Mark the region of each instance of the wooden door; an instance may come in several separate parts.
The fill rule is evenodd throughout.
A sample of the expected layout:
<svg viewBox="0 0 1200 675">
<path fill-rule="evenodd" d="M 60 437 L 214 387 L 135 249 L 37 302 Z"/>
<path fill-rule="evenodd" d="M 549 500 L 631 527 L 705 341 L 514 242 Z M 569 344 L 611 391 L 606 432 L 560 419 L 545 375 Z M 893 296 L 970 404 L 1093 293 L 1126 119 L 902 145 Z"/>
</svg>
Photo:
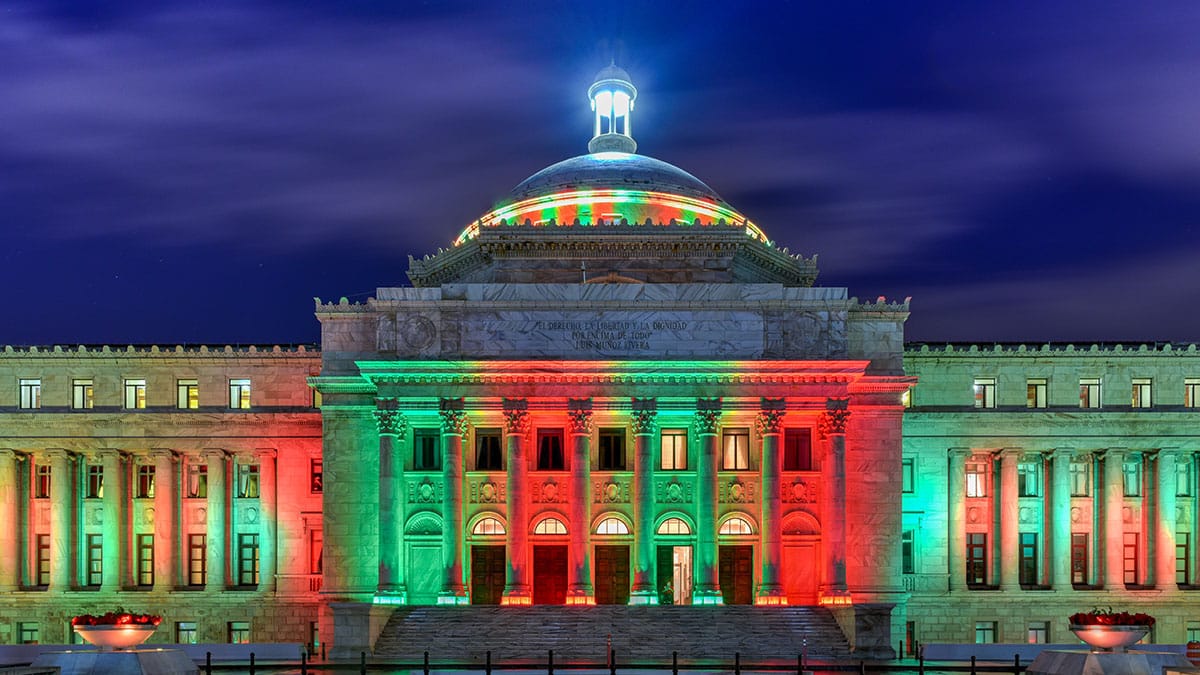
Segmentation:
<svg viewBox="0 0 1200 675">
<path fill-rule="evenodd" d="M 595 602 L 599 605 L 623 605 L 628 604 L 630 593 L 630 554 L 628 546 L 618 545 L 596 545 L 595 550 L 595 581 Z"/>
<path fill-rule="evenodd" d="M 753 546 L 749 545 L 720 546 L 719 557 L 719 581 L 725 605 L 748 605 L 753 603 Z"/>
<path fill-rule="evenodd" d="M 473 545 L 471 549 L 471 604 L 488 605 L 500 605 L 506 581 L 506 547 L 502 545 Z"/>
<path fill-rule="evenodd" d="M 567 585 L 567 546 L 534 546 L 534 557 L 533 604 L 565 604 Z"/>
</svg>

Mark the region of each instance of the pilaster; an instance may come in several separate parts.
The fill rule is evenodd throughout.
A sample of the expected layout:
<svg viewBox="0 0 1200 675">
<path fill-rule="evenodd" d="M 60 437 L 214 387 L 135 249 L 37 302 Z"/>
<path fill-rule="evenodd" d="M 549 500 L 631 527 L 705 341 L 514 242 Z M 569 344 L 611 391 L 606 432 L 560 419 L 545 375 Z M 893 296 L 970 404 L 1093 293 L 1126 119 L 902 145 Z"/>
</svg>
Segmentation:
<svg viewBox="0 0 1200 675">
<path fill-rule="evenodd" d="M 165 592 L 173 590 L 179 582 L 179 572 L 181 568 L 177 555 L 180 534 L 177 528 L 178 488 L 178 480 L 176 475 L 177 459 L 175 453 L 168 449 L 152 449 L 149 454 L 154 464 L 154 557 L 154 591 Z"/>
<path fill-rule="evenodd" d="M 12 449 L 0 448 L 0 595 L 15 591 L 20 587 L 21 557 L 20 495 L 20 463 L 23 457 Z"/>
<path fill-rule="evenodd" d="M 1156 516 L 1153 530 L 1155 555 L 1154 564 L 1154 585 L 1161 591 L 1173 591 L 1178 589 L 1175 569 L 1177 516 L 1176 509 L 1176 473 L 1179 454 L 1178 448 L 1161 448 L 1157 454 L 1157 472 L 1155 508 Z"/>
<path fill-rule="evenodd" d="M 848 591 L 846 575 L 846 426 L 850 416 L 847 399 L 829 398 L 826 403 L 826 412 L 822 415 L 818 431 L 828 444 L 827 459 L 822 469 L 829 487 L 825 510 L 826 524 L 823 528 L 828 534 L 829 548 L 826 557 L 826 575 L 827 585 L 822 594 L 822 598 L 845 597 Z"/>
<path fill-rule="evenodd" d="M 1071 477 L 1070 473 L 1071 465 L 1075 458 L 1074 449 L 1069 447 L 1058 447 L 1050 453 L 1052 480 L 1050 495 L 1050 509 L 1046 560 L 1052 561 L 1049 582 L 1057 592 L 1061 592 L 1073 590 L 1071 566 Z"/>
<path fill-rule="evenodd" d="M 969 448 L 949 448 L 948 453 L 948 500 L 947 515 L 949 535 L 949 588 L 951 592 L 967 590 L 966 561 L 966 501 L 965 478 L 966 460 L 970 453 Z"/>
<path fill-rule="evenodd" d="M 1104 454 L 1104 471 L 1103 490 L 1104 512 L 1104 527 L 1097 537 L 1103 542 L 1104 558 L 1104 586 L 1110 590 L 1124 589 L 1123 550 L 1122 552 L 1124 528 L 1122 514 L 1124 504 L 1123 481 L 1123 464 L 1125 460 L 1126 450 L 1122 448 L 1108 448 Z"/>
<path fill-rule="evenodd" d="M 206 462 L 207 474 L 207 568 L 206 591 L 220 591 L 225 589 L 229 583 L 228 541 L 230 532 L 229 527 L 229 506 L 227 472 L 228 456 L 223 449 L 207 449 L 201 455 Z"/>
<path fill-rule="evenodd" d="M 40 454 L 51 468 L 51 481 L 50 566 L 50 576 L 49 591 L 69 591 L 73 581 L 72 543 L 75 538 L 75 531 L 73 514 L 77 505 L 77 492 L 72 468 L 71 455 L 62 449 L 49 449 Z"/>
<path fill-rule="evenodd" d="M 1018 465 L 1022 456 L 1022 450 L 1018 448 L 1006 448 L 998 453 L 1000 482 L 998 510 L 999 514 L 999 538 L 1000 586 L 1001 590 L 1014 591 L 1020 589 L 1019 578 L 1019 518 Z"/>
</svg>

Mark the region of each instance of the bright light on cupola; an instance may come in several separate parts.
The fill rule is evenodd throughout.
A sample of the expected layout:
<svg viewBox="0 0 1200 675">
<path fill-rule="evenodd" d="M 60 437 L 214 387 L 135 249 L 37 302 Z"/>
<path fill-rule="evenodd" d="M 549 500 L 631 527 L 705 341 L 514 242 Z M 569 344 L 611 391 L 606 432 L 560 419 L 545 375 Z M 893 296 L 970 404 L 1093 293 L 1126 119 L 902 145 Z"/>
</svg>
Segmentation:
<svg viewBox="0 0 1200 675">
<path fill-rule="evenodd" d="M 622 69 L 611 64 L 599 72 L 588 93 L 592 108 L 595 113 L 594 124 L 594 136 L 589 143 L 589 153 L 607 152 L 635 153 L 637 146 L 631 135 L 631 114 L 637 94 L 628 74 Z"/>
</svg>

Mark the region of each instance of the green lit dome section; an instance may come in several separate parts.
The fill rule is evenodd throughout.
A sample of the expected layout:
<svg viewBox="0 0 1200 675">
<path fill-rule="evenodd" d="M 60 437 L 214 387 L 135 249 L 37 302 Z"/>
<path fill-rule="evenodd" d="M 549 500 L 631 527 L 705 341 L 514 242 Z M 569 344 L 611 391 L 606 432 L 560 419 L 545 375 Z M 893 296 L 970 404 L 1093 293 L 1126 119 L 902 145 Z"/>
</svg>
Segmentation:
<svg viewBox="0 0 1200 675">
<path fill-rule="evenodd" d="M 748 237 L 769 244 L 763 231 L 721 199 L 715 191 L 693 175 L 666 162 L 635 153 L 636 145 L 631 136 L 631 116 L 637 92 L 625 71 L 611 65 L 600 72 L 588 91 L 595 114 L 594 135 L 589 144 L 590 153 L 561 161 L 534 174 L 515 187 L 501 204 L 464 229 L 455 242 L 455 247 L 478 237 L 484 229 L 516 226 L 583 229 L 596 226 L 658 227 L 667 226 L 743 230 Z"/>
</svg>

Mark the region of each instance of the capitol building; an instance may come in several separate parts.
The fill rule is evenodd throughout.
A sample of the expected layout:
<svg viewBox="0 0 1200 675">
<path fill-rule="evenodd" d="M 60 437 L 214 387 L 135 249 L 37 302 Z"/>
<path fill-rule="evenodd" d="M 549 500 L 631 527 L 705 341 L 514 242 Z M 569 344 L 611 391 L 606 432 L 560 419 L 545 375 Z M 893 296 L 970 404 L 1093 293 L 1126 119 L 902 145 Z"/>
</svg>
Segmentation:
<svg viewBox="0 0 1200 675">
<path fill-rule="evenodd" d="M 0 633 L 0 643 L 71 643 L 70 617 L 123 605 L 162 613 L 158 642 L 324 642 L 339 656 L 371 649 L 391 615 L 413 605 L 750 605 L 765 613 L 812 607 L 836 623 L 857 655 L 889 658 L 900 644 L 920 642 L 1070 642 L 1065 616 L 1094 607 L 1138 608 L 1158 617 L 1152 640 L 1171 644 L 1200 638 L 1200 573 L 1197 554 L 1200 357 L 1195 344 L 911 344 L 903 340 L 909 300 L 857 299 L 846 288 L 819 286 L 816 258 L 791 253 L 695 175 L 637 152 L 631 125 L 638 93 L 626 71 L 610 65 L 587 90 L 595 118 L 587 153 L 534 172 L 435 254 L 409 259 L 410 286 L 380 288 L 364 303 L 316 301 L 320 346 L 53 346 L 0 348 Z"/>
</svg>

